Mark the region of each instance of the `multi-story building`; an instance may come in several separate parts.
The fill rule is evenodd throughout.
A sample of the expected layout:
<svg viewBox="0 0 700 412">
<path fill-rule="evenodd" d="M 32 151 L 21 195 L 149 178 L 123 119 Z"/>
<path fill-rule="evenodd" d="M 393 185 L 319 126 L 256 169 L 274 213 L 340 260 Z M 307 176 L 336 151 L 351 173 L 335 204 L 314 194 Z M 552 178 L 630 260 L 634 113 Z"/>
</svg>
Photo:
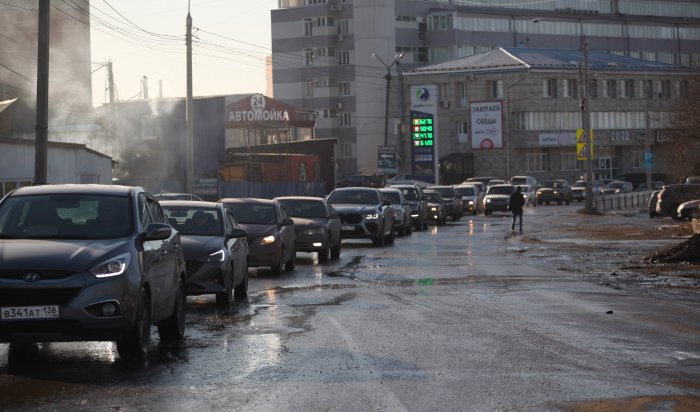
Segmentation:
<svg viewBox="0 0 700 412">
<path fill-rule="evenodd" d="M 586 148 L 576 131 L 584 128 L 584 119 L 588 122 L 593 138 L 592 172 L 595 178 L 623 178 L 638 184 L 646 180 L 647 169 L 660 178 L 674 180 L 674 176 L 664 176 L 668 163 L 673 161 L 673 152 L 681 149 L 668 133 L 670 115 L 679 99 L 688 95 L 690 69 L 662 63 L 603 53 L 554 49 L 500 48 L 488 52 L 421 68 L 403 73 L 404 95 L 410 96 L 402 112 L 418 111 L 430 114 L 434 143 L 434 157 L 430 159 L 418 149 L 412 147 L 420 135 L 406 133 L 400 141 L 403 157 L 411 160 L 414 176 L 421 174 L 420 162 L 440 161 L 439 180 L 444 183 L 456 183 L 474 175 L 498 176 L 506 179 L 514 175 L 530 175 L 540 179 L 560 178 L 574 181 L 580 178 L 587 166 L 583 160 Z M 653 153 L 654 161 L 650 164 L 644 153 Z M 585 75 L 582 69 L 586 60 L 588 69 Z M 582 89 L 587 78 L 588 90 Z"/>
<path fill-rule="evenodd" d="M 280 0 L 278 9 L 272 11 L 273 84 L 275 98 L 316 113 L 318 119 L 315 137 L 336 137 L 339 142 L 337 154 L 339 174 L 355 172 L 373 173 L 378 170 L 378 145 L 396 146 L 402 129 L 402 116 L 390 115 L 404 105 L 401 101 L 399 72 L 485 52 L 500 47 L 551 48 L 581 50 L 583 39 L 587 38 L 590 50 L 684 67 L 696 66 L 700 55 L 700 4 L 688 1 L 604 0 L 598 1 L 576 0 L 533 1 L 529 0 L 483 0 L 477 1 L 441 0 Z M 399 159 L 401 170 L 408 167 L 407 159 Z M 389 117 L 384 106 L 389 95 Z M 395 56 L 403 56 L 392 65 Z"/>
</svg>

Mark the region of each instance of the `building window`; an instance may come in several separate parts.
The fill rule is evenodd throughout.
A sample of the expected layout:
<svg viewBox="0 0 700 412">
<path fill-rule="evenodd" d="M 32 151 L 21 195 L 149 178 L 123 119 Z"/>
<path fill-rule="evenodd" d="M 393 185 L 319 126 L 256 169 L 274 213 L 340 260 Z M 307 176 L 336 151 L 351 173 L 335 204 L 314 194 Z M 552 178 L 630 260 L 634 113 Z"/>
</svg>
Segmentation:
<svg viewBox="0 0 700 412">
<path fill-rule="evenodd" d="M 542 172 L 546 171 L 547 165 L 547 156 L 545 152 L 541 150 L 537 150 L 530 153 L 525 153 L 526 161 L 526 172 Z"/>
<path fill-rule="evenodd" d="M 544 97 L 555 98 L 557 97 L 557 83 L 556 79 L 543 79 L 543 95 Z"/>
<path fill-rule="evenodd" d="M 340 51 L 338 56 L 339 64 L 341 65 L 345 65 L 350 64 L 350 51 L 348 50 L 343 50 L 341 51 Z"/>
<path fill-rule="evenodd" d="M 517 113 L 513 113 L 513 125 L 514 129 L 519 130 L 528 130 L 528 117 L 526 112 L 515 112 Z"/>
<path fill-rule="evenodd" d="M 309 48 L 305 48 L 307 49 L 304 49 L 305 63 L 306 66 L 310 66 L 313 65 L 313 58 L 314 54 L 313 49 Z"/>
<path fill-rule="evenodd" d="M 628 79 L 626 80 L 622 80 L 621 83 L 621 97 L 626 98 L 634 98 L 635 96 L 634 84 L 634 80 Z"/>
<path fill-rule="evenodd" d="M 612 79 L 606 79 L 608 80 L 603 80 L 603 87 L 604 97 L 607 98 L 616 98 L 617 96 L 617 85 L 616 80 Z"/>
<path fill-rule="evenodd" d="M 335 79 L 331 78 L 324 78 L 326 77 L 322 78 L 316 79 L 315 83 L 317 88 L 323 88 L 334 87 L 336 86 Z"/>
<path fill-rule="evenodd" d="M 671 81 L 669 80 L 659 80 L 659 98 L 665 98 L 663 99 L 671 98 Z"/>
<path fill-rule="evenodd" d="M 350 143 L 340 143 L 338 146 L 339 151 L 338 156 L 340 158 L 346 159 L 351 158 L 353 158 L 353 153 L 352 146 L 354 146 Z"/>
<path fill-rule="evenodd" d="M 448 103 L 451 99 L 451 87 L 450 83 L 441 83 L 439 86 L 439 99 L 443 101 L 448 101 Z"/>
<path fill-rule="evenodd" d="M 452 14 L 448 15 L 434 15 L 428 17 L 428 30 L 432 31 L 449 30 L 453 29 L 453 25 Z"/>
<path fill-rule="evenodd" d="M 641 93 L 643 97 L 649 99 L 649 98 L 653 98 L 653 81 L 651 80 L 642 80 L 641 83 Z"/>
<path fill-rule="evenodd" d="M 458 121 L 457 124 L 457 131 L 458 143 L 467 144 L 468 142 L 468 122 L 464 121 Z"/>
<path fill-rule="evenodd" d="M 503 98 L 503 81 L 501 80 L 488 80 L 487 83 L 487 88 L 489 92 L 490 98 Z"/>
<path fill-rule="evenodd" d="M 148 116 L 143 116 L 141 119 L 141 136 L 143 140 L 153 140 L 157 139 L 158 133 L 157 134 L 158 126 L 158 117 L 150 115 Z"/>
<path fill-rule="evenodd" d="M 467 83 L 465 82 L 459 82 L 458 84 L 459 96 L 460 100 L 459 101 L 460 107 L 467 107 L 468 99 L 468 90 Z"/>
<path fill-rule="evenodd" d="M 591 79 L 590 78 L 589 83 L 588 97 L 593 99 L 598 97 L 598 83 L 596 79 Z"/>
<path fill-rule="evenodd" d="M 312 36 L 313 34 L 313 22 L 311 18 L 306 18 L 303 20 L 304 28 L 304 36 Z"/>
<path fill-rule="evenodd" d="M 323 109 L 321 112 L 320 117 L 328 119 L 328 118 L 332 118 L 336 117 L 336 111 L 333 109 Z"/>
<path fill-rule="evenodd" d="M 574 171 L 583 170 L 583 161 L 577 160 L 577 152 L 566 152 L 561 154 L 561 171 Z"/>
<path fill-rule="evenodd" d="M 305 83 L 305 87 L 304 92 L 305 97 L 314 97 L 315 81 L 309 81 Z"/>
<path fill-rule="evenodd" d="M 351 125 L 351 113 L 349 112 L 342 112 L 341 117 L 341 127 L 350 127 Z"/>
<path fill-rule="evenodd" d="M 632 153 L 632 168 L 635 169 L 640 169 L 644 167 L 644 151 L 638 150 L 633 150 Z"/>
<path fill-rule="evenodd" d="M 572 98 L 577 98 L 578 94 L 578 81 L 575 79 L 563 79 L 563 97 Z"/>
<path fill-rule="evenodd" d="M 680 80 L 678 83 L 678 94 L 680 98 L 687 98 L 689 95 L 689 81 L 684 79 L 685 80 Z"/>
<path fill-rule="evenodd" d="M 339 82 L 338 85 L 339 95 L 344 96 L 349 96 L 350 94 L 350 82 Z"/>
<path fill-rule="evenodd" d="M 338 34 L 348 34 L 349 32 L 349 20 L 340 20 L 338 23 Z"/>
</svg>

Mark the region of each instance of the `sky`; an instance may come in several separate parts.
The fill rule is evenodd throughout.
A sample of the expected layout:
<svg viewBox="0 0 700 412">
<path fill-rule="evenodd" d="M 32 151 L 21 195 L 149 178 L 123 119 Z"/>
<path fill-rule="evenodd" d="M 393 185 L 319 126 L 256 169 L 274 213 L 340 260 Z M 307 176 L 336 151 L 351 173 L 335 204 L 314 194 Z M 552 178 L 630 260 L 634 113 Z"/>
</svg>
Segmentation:
<svg viewBox="0 0 700 412">
<path fill-rule="evenodd" d="M 142 78 L 147 76 L 149 98 L 158 97 L 161 80 L 163 97 L 186 97 L 186 52 L 185 41 L 187 9 L 189 4 L 193 28 L 193 96 L 256 93 L 266 94 L 265 58 L 271 54 L 270 11 L 277 8 L 278 0 L 184 0 L 91 0 L 91 46 L 93 105 L 98 106 L 108 102 L 106 62 L 111 61 L 118 101 L 136 100 L 142 97 Z"/>
</svg>

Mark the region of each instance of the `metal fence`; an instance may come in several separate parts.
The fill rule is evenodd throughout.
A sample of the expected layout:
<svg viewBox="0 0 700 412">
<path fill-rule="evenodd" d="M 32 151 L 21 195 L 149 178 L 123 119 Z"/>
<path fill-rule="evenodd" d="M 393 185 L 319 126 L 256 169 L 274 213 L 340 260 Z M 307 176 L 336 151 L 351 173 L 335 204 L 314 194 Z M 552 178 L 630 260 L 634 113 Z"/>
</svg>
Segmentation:
<svg viewBox="0 0 700 412">
<path fill-rule="evenodd" d="M 634 192 L 618 194 L 610 194 L 604 195 L 598 194 L 594 196 L 593 203 L 594 208 L 600 212 L 604 212 L 608 210 L 617 210 L 637 208 L 647 208 L 649 199 L 653 191 L 637 191 L 639 192 Z"/>
</svg>

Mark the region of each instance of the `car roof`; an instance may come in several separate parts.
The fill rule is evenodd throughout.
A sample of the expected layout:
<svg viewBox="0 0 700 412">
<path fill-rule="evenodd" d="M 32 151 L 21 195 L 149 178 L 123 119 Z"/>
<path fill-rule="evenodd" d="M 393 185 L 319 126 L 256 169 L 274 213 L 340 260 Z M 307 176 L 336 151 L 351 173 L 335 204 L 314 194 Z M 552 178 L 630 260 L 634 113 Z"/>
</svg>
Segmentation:
<svg viewBox="0 0 700 412">
<path fill-rule="evenodd" d="M 347 187 L 337 188 L 332 191 L 347 191 L 356 190 L 375 191 L 379 189 L 374 188 L 363 187 L 357 186 L 350 186 L 352 187 Z"/>
<path fill-rule="evenodd" d="M 175 207 L 184 207 L 204 209 L 206 208 L 211 209 L 215 209 L 221 206 L 219 203 L 215 202 L 204 201 L 184 200 L 160 200 L 159 203 L 164 207 L 172 206 Z"/>
<path fill-rule="evenodd" d="M 12 196 L 50 194 L 97 194 L 119 196 L 127 196 L 131 194 L 135 191 L 139 192 L 147 190 L 137 186 L 112 185 L 90 184 L 50 184 L 48 185 L 27 186 L 16 189 L 12 192 Z"/>
<path fill-rule="evenodd" d="M 397 192 L 401 193 L 399 189 L 400 188 L 394 187 L 385 187 L 383 188 L 379 188 L 378 190 L 382 192 Z"/>
<path fill-rule="evenodd" d="M 323 201 L 321 202 L 326 201 L 326 199 L 321 197 L 303 196 L 279 196 L 281 197 L 276 197 L 272 200 L 306 200 Z"/>
<path fill-rule="evenodd" d="M 273 204 L 277 202 L 277 201 L 273 199 L 251 198 L 222 198 L 217 202 L 224 203 L 229 203 L 252 204 Z"/>
</svg>

